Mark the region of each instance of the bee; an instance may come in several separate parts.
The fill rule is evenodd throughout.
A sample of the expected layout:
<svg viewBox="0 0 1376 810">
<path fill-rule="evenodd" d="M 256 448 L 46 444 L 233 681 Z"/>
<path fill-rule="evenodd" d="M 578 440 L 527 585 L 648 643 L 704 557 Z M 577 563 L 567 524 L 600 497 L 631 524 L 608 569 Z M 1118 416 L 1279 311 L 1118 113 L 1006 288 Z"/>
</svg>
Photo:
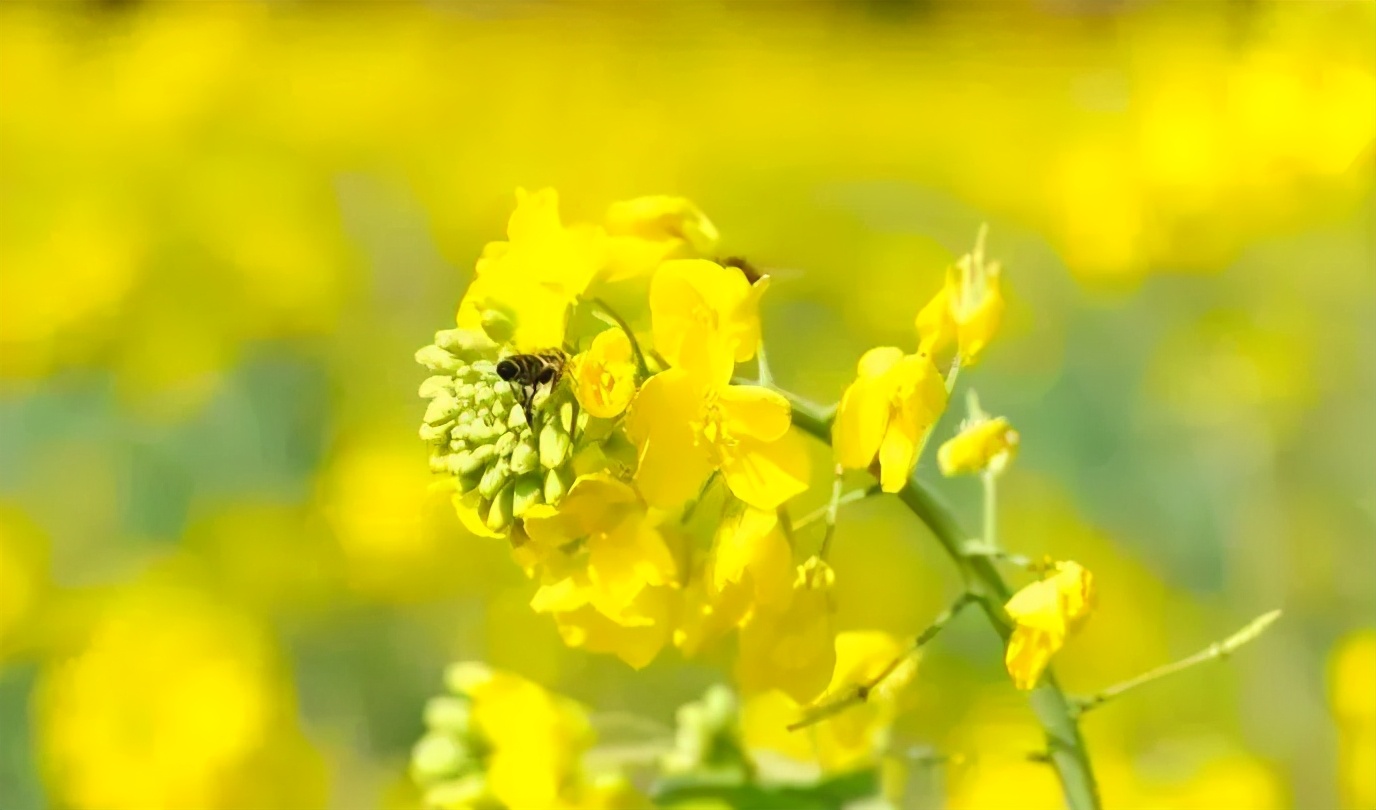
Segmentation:
<svg viewBox="0 0 1376 810">
<path fill-rule="evenodd" d="M 552 390 L 564 373 L 569 357 L 563 350 L 555 349 L 534 353 L 512 355 L 497 362 L 496 373 L 501 379 L 510 383 L 517 389 L 519 400 L 525 413 L 527 423 L 533 427 L 532 410 L 534 397 L 541 389 Z"/>
</svg>

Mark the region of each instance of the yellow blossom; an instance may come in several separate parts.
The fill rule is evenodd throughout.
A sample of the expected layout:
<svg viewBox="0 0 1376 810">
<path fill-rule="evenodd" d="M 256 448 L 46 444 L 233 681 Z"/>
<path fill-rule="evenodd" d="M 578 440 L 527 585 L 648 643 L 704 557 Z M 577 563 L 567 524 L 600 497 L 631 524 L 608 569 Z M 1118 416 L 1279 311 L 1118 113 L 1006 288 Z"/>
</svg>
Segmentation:
<svg viewBox="0 0 1376 810">
<path fill-rule="evenodd" d="M 685 354 L 710 341 L 722 341 L 736 363 L 753 357 L 760 343 L 759 301 L 768 285 L 767 275 L 752 284 L 738 268 L 724 267 L 707 259 L 666 261 L 658 269 L 651 280 L 650 301 L 655 348 L 672 365 L 683 365 Z"/>
<path fill-rule="evenodd" d="M 572 359 L 570 365 L 575 394 L 580 404 L 590 415 L 601 418 L 614 418 L 623 412 L 634 396 L 636 368 L 629 337 L 618 327 L 600 332 L 594 339 L 590 348 Z"/>
<path fill-rule="evenodd" d="M 642 197 L 615 203 L 608 210 L 606 220 L 609 254 L 605 280 L 612 281 L 637 276 L 653 270 L 664 260 L 676 255 L 707 256 L 714 252 L 719 236 L 717 229 L 691 201 L 678 197 L 660 195 Z"/>
<path fill-rule="evenodd" d="M 652 625 L 663 616 L 644 615 L 639 597 L 645 588 L 674 584 L 677 572 L 673 556 L 633 488 L 603 472 L 579 477 L 557 509 L 546 505 L 533 506 L 526 514 L 525 530 L 533 544 L 555 556 L 571 546 L 578 546 L 566 564 L 548 566 L 547 579 L 531 603 L 538 612 L 566 613 L 589 605 L 613 622 L 628 626 Z"/>
<path fill-rule="evenodd" d="M 639 451 L 636 483 L 652 507 L 673 508 L 695 495 L 712 470 L 719 470 L 733 494 L 754 507 L 771 510 L 807 488 L 808 458 L 798 436 L 790 432 L 791 408 L 783 396 L 762 387 L 730 385 L 733 363 L 719 341 L 703 340 L 684 356 L 682 365 L 652 376 L 641 388 L 628 415 L 627 432 Z"/>
<path fill-rule="evenodd" d="M 785 608 L 779 612 L 758 610 L 741 629 L 736 675 L 745 693 L 778 689 L 800 704 L 810 702 L 825 689 L 832 674 L 836 658 L 832 625 L 834 573 L 825 561 L 813 556 L 797 569 L 791 596 Z"/>
<path fill-rule="evenodd" d="M 551 188 L 532 193 L 517 189 L 517 206 L 508 223 L 508 241 L 488 243 L 477 264 L 475 277 L 460 304 L 456 324 L 464 329 L 486 329 L 494 340 L 512 343 L 518 351 L 533 351 L 562 346 L 568 308 L 584 292 L 606 262 L 605 235 L 597 228 L 563 226 L 559 215 L 557 193 Z"/>
<path fill-rule="evenodd" d="M 783 609 L 792 594 L 793 569 L 791 548 L 778 526 L 777 513 L 742 505 L 727 514 L 717 531 L 708 566 L 708 590 L 719 611 L 741 622 L 755 609 L 778 611 Z"/>
<path fill-rule="evenodd" d="M 832 430 L 836 462 L 846 468 L 868 468 L 878 456 L 881 485 L 885 492 L 899 492 L 918 461 L 918 455 L 931 429 L 945 408 L 947 396 L 944 380 L 928 357 L 922 354 L 906 355 L 897 347 L 879 347 L 866 352 L 858 363 L 857 378 L 844 392 Z"/>
<path fill-rule="evenodd" d="M 576 784 L 581 757 L 595 739 L 585 712 L 579 704 L 549 692 L 537 684 L 510 673 L 495 671 L 479 664 L 466 663 L 453 666 L 446 677 L 453 688 L 471 699 L 471 719 L 489 751 L 485 763 L 487 787 L 493 797 L 510 810 L 543 810 L 564 805 L 569 787 Z"/>
<path fill-rule="evenodd" d="M 322 790 L 312 757 L 287 719 L 295 715 L 291 693 L 277 675 L 277 663 L 266 636 L 248 617 L 206 599 L 185 585 L 158 581 L 118 595 L 105 607 L 85 644 L 72 656 L 56 660 L 44 671 L 34 696 L 39 748 L 52 782 L 53 798 L 64 806 L 141 810 L 179 810 L 190 807 L 220 810 L 244 806 L 244 796 L 258 795 L 256 806 L 279 805 L 314 806 L 323 796 L 281 795 L 281 789 L 258 784 L 271 777 L 270 762 L 284 756 L 300 773 L 299 786 Z"/>
<path fill-rule="evenodd" d="M 889 730 L 897 714 L 897 694 L 910 681 L 915 668 L 909 660 L 888 674 L 865 701 L 798 731 L 790 731 L 787 727 L 802 715 L 804 707 L 782 692 L 772 691 L 757 695 L 746 703 L 743 712 L 743 728 L 747 744 L 752 748 L 769 749 L 801 761 L 815 761 L 826 772 L 846 771 L 867 765 L 884 751 Z M 908 650 L 898 639 L 882 631 L 850 631 L 837 634 L 835 641 L 836 663 L 826 690 L 815 702 L 823 703 L 853 694 L 856 687 L 871 683 Z"/>
<path fill-rule="evenodd" d="M 672 601 L 679 591 L 666 587 L 650 587 L 642 590 L 630 606 L 637 620 L 623 623 L 613 620 L 588 603 L 563 611 L 554 612 L 553 617 L 561 637 L 568 646 L 584 649 L 590 652 L 614 655 L 633 668 L 640 669 L 648 665 L 669 641 L 673 630 L 671 610 Z"/>
<path fill-rule="evenodd" d="M 1376 682 L 1376 630 L 1366 629 L 1351 633 L 1333 650 L 1329 663 L 1330 704 L 1338 732 L 1339 783 L 1345 807 L 1376 807 L 1376 769 L 1371 764 L 1376 761 L 1376 698 L 1371 685 Z"/>
<path fill-rule="evenodd" d="M 1050 576 L 1026 586 L 1011 597 L 1004 608 L 1016 625 L 1007 647 L 1005 659 L 1006 667 L 1017 688 L 1025 690 L 1033 688 L 1051 658 L 1063 645 L 1068 635 L 1076 629 L 1093 607 L 1094 593 L 1091 573 L 1075 562 L 1058 562 Z"/>
<path fill-rule="evenodd" d="M 938 462 L 943 475 L 949 476 L 978 473 L 987 470 L 1000 473 L 1016 454 L 1020 438 L 1018 432 L 1012 428 L 1004 416 L 991 419 L 981 419 L 966 424 L 958 434 L 944 443 L 938 450 Z"/>
<path fill-rule="evenodd" d="M 983 247 L 984 233 L 982 229 L 973 253 L 965 255 L 948 271 L 944 287 L 918 314 L 915 323 L 920 339 L 922 353 L 935 356 L 954 341 L 963 365 L 973 365 L 999 328 L 1004 308 L 1000 282 L 1001 268 L 997 262 L 985 262 Z"/>
</svg>

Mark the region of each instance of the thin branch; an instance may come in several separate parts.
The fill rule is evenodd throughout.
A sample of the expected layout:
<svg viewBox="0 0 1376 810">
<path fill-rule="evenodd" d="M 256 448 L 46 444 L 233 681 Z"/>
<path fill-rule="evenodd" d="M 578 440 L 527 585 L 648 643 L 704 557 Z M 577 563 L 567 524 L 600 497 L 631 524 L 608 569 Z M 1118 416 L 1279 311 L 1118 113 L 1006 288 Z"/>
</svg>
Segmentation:
<svg viewBox="0 0 1376 810">
<path fill-rule="evenodd" d="M 1256 618 L 1231 636 L 1185 658 L 1153 669 L 1140 675 L 1107 688 L 1093 695 L 1075 700 L 1072 705 L 1075 714 L 1080 715 L 1105 703 L 1131 690 L 1206 662 L 1226 658 L 1244 645 L 1256 639 L 1281 616 L 1282 610 L 1273 610 Z"/>
<path fill-rule="evenodd" d="M 816 724 L 857 705 L 867 702 L 871 694 L 908 660 L 939 634 L 944 627 L 969 604 L 978 601 L 978 597 L 968 592 L 962 594 L 937 616 L 932 623 L 916 637 L 910 648 L 892 660 L 878 673 L 868 680 L 855 686 L 838 698 L 818 705 L 807 710 L 801 718 L 787 727 L 789 731 L 796 731 Z"/>
<path fill-rule="evenodd" d="M 831 497 L 825 512 L 825 528 L 822 541 L 818 553 L 818 557 L 823 560 L 827 559 L 834 534 L 837 520 L 842 492 L 844 470 L 838 465 L 835 469 L 835 473 Z"/>
<path fill-rule="evenodd" d="M 849 491 L 841 495 L 837 503 L 838 507 L 857 502 L 882 493 L 880 485 L 876 483 L 870 486 Z M 793 530 L 797 531 L 825 517 L 830 509 L 830 503 L 821 506 L 797 519 L 792 526 Z"/>
<path fill-rule="evenodd" d="M 647 362 L 636 337 L 626 321 L 601 298 L 592 298 L 589 302 L 615 323 L 627 337 L 630 343 L 639 375 L 643 379 L 650 376 Z"/>
</svg>

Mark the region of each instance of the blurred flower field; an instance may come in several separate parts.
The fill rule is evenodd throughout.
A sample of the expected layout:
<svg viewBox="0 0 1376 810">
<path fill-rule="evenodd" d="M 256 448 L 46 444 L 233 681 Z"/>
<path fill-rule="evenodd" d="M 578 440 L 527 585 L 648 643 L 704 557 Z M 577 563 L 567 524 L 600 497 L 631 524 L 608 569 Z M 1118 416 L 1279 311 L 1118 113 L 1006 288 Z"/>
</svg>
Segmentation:
<svg viewBox="0 0 1376 810">
<path fill-rule="evenodd" d="M 1003 643 L 973 611 L 956 615 L 918 659 L 906 689 L 810 732 L 787 732 L 799 700 L 769 691 L 736 705 L 718 686 L 744 687 L 775 663 L 749 629 L 693 656 L 666 640 L 643 669 L 571 643 L 567 624 L 530 609 L 537 592 L 504 541 L 469 533 L 427 468 L 415 352 L 454 322 L 486 244 L 506 237 L 518 189 L 556 188 L 565 223 L 606 223 L 613 203 L 662 194 L 693 200 L 720 233 L 718 251 L 769 271 L 758 317 L 775 381 L 817 403 L 837 403 L 873 347 L 918 345 L 913 321 L 987 223 L 986 251 L 1002 263 L 1003 326 L 960 382 L 1016 430 L 1016 460 L 999 481 L 999 537 L 1010 548 L 1092 570 L 1096 607 L 1051 663 L 1065 691 L 1084 696 L 1206 647 L 1274 607 L 1285 616 L 1237 654 L 1105 704 L 1081 721 L 1106 808 L 1376 808 L 1376 500 L 1371 483 L 1376 399 L 1376 6 L 1368 2 L 1130 3 L 774 2 L 774 3 L 8 3 L 0 7 L 0 808 L 419 809 L 418 770 L 448 767 L 460 729 L 549 724 L 559 743 L 514 735 L 491 755 L 488 780 L 535 790 L 496 763 L 520 749 L 577 785 L 579 806 L 621 807 L 634 790 L 589 776 L 600 756 L 635 757 L 686 721 L 717 736 L 733 722 L 762 767 L 782 773 L 844 770 L 884 727 L 905 807 L 1062 807 L 1036 716 L 1005 670 Z M 836 664 L 828 689 L 858 684 L 960 595 L 961 579 L 931 534 L 892 496 L 846 504 L 828 541 Z M 965 394 L 953 394 L 916 471 L 972 527 L 983 509 L 978 477 L 942 477 L 936 452 L 965 416 Z M 792 503 L 797 518 L 827 504 L 831 452 L 812 443 L 810 488 Z M 623 346 L 601 346 L 599 373 L 631 364 Z M 612 385 L 596 392 L 618 414 L 628 394 Z"/>
</svg>

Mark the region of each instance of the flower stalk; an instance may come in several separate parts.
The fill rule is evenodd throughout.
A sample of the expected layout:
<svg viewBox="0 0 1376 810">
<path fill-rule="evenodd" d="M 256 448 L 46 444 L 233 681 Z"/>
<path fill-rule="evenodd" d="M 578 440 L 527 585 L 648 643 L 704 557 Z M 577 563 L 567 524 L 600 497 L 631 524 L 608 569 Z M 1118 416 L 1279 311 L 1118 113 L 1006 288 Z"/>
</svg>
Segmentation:
<svg viewBox="0 0 1376 810">
<path fill-rule="evenodd" d="M 1072 711 L 1077 717 L 1127 692 L 1206 662 L 1227 658 L 1239 648 L 1257 638 L 1282 616 L 1282 611 L 1277 609 L 1258 616 L 1231 636 L 1183 659 L 1160 666 L 1089 696 L 1076 699 L 1072 704 Z"/>
<path fill-rule="evenodd" d="M 988 555 L 966 555 L 964 550 L 966 534 L 961 530 L 950 510 L 919 480 L 914 471 L 898 494 L 900 499 L 929 529 L 960 572 L 973 598 L 978 602 L 988 622 L 1006 645 L 1013 628 L 1002 606 L 1012 593 Z M 1101 804 L 1088 753 L 1077 722 L 1079 713 L 1049 670 L 1029 696 L 1033 710 L 1046 736 L 1048 762 L 1057 773 L 1068 807 L 1072 810 L 1098 810 Z M 819 406 L 787 391 L 774 387 L 791 404 L 793 426 L 818 440 L 829 444 L 835 409 Z"/>
</svg>

